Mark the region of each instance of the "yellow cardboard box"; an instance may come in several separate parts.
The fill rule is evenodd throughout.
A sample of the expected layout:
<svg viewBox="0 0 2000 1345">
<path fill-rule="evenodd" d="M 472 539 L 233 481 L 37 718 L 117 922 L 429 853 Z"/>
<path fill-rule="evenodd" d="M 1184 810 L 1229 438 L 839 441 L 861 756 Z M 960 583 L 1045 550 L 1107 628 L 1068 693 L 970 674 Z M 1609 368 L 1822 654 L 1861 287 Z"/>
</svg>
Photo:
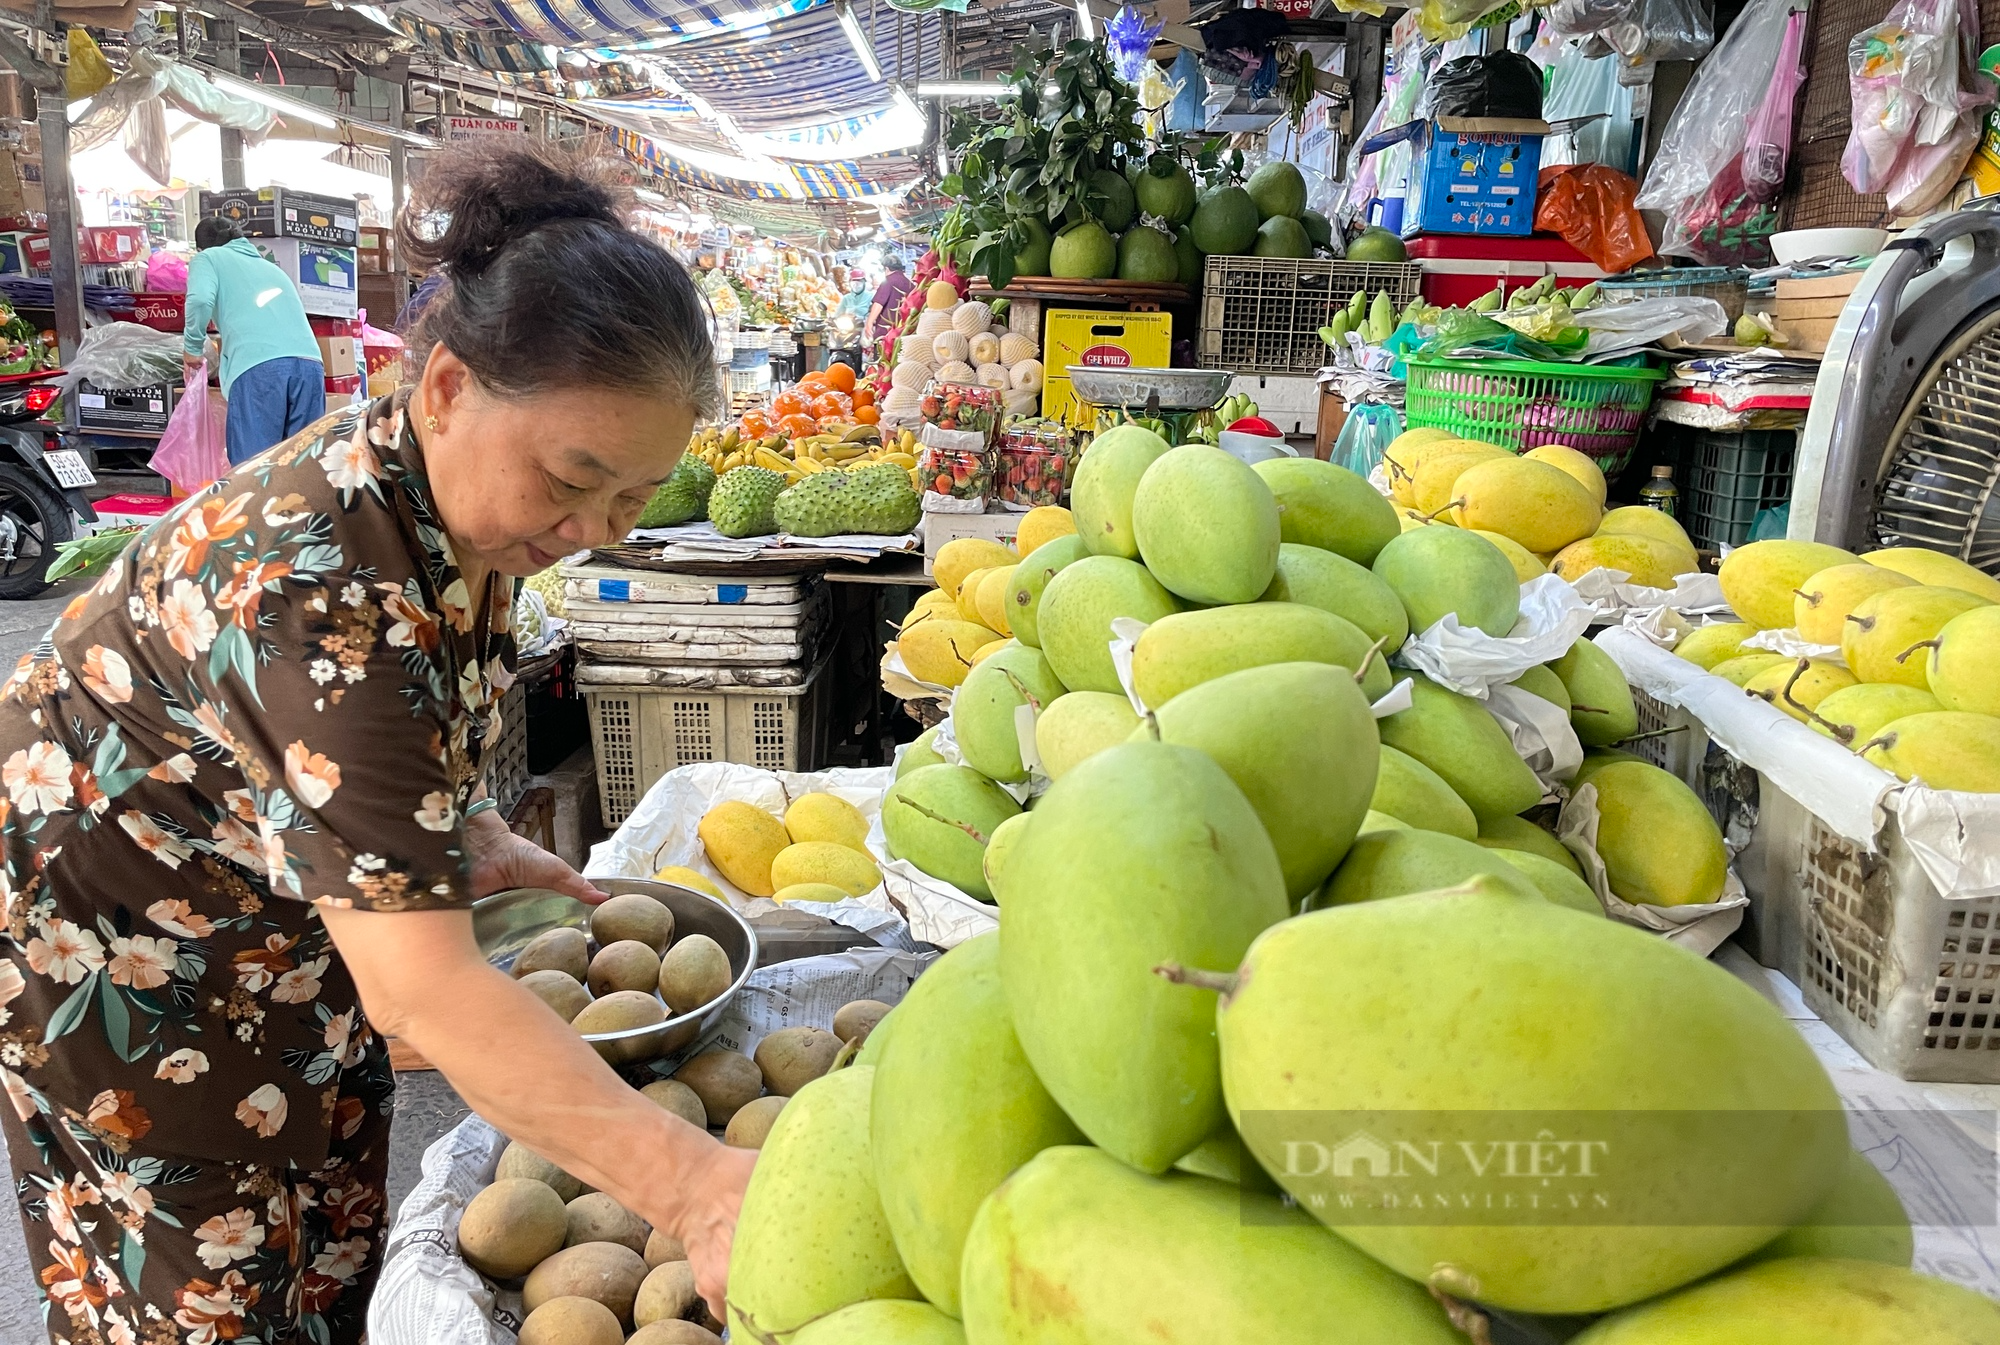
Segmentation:
<svg viewBox="0 0 2000 1345">
<path fill-rule="evenodd" d="M 1165 368 L 1171 359 L 1172 315 L 1162 312 L 1114 312 L 1054 309 L 1045 314 L 1043 416 L 1072 425 L 1090 426 L 1095 414 L 1077 399 L 1066 371 L 1072 366 L 1107 368 Z"/>
</svg>

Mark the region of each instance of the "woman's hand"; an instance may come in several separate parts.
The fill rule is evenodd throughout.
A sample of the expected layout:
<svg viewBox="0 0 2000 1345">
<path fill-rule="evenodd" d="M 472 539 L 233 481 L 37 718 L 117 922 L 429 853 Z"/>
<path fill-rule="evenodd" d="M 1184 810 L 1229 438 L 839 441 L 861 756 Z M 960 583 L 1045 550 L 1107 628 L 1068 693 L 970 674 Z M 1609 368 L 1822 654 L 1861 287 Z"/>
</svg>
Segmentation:
<svg viewBox="0 0 2000 1345">
<path fill-rule="evenodd" d="M 609 897 L 554 854 L 512 832 L 492 809 L 468 818 L 464 826 L 471 865 L 471 882 L 474 898 L 482 898 L 496 892 L 523 887 L 544 888 L 562 893 L 589 904 L 601 903 Z"/>
<path fill-rule="evenodd" d="M 680 1208 L 666 1229 L 682 1242 L 695 1275 L 697 1289 L 718 1321 L 726 1321 L 725 1289 L 734 1233 L 747 1183 L 759 1153 L 753 1150 L 719 1146 L 706 1162 L 690 1174 L 680 1193 Z"/>
</svg>

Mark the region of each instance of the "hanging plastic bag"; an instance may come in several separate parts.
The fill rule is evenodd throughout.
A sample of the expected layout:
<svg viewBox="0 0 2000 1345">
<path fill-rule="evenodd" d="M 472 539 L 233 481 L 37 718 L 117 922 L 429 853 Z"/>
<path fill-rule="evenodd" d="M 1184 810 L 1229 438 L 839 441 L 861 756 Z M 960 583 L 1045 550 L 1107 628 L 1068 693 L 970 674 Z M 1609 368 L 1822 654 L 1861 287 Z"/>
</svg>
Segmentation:
<svg viewBox="0 0 2000 1345">
<path fill-rule="evenodd" d="M 146 279 L 146 291 L 153 293 L 186 293 L 188 265 L 186 257 L 161 249 L 152 252 L 147 262 Z"/>
<path fill-rule="evenodd" d="M 1439 66 L 1428 82 L 1427 93 L 1432 117 L 1498 118 L 1540 118 L 1543 108 L 1543 79 L 1541 71 L 1524 55 L 1511 51 L 1501 51 L 1491 55 L 1461 58 Z"/>
<path fill-rule="evenodd" d="M 1545 23 L 1557 36 L 1580 38 L 1603 32 L 1615 25 L 1634 20 L 1641 9 L 1641 0 L 1558 0 L 1544 12 Z"/>
<path fill-rule="evenodd" d="M 184 492 L 191 493 L 202 489 L 231 470 L 226 450 L 226 402 L 209 396 L 207 363 L 200 361 L 188 375 L 183 397 L 173 412 L 148 465 Z"/>
<path fill-rule="evenodd" d="M 1976 44 L 1980 28 L 1979 10 L 1965 0 L 1900 0 L 1881 23 L 1857 33 L 1848 46 L 1852 129 L 1841 160 L 1842 174 L 1858 193 L 1886 195 L 1891 214 L 1919 214 L 1941 201 L 1955 183 L 1977 139 L 1976 110 L 1993 101 L 1992 87 L 1975 75 Z"/>
<path fill-rule="evenodd" d="M 1633 67 L 1670 60 L 1693 61 L 1703 58 L 1714 45 L 1713 22 L 1705 0 L 1642 0 L 1627 21 L 1607 26 L 1602 33 L 1613 49 Z"/>
<path fill-rule="evenodd" d="M 1627 271 L 1652 255 L 1653 247 L 1642 218 L 1633 203 L 1639 184 L 1628 175 L 1597 164 L 1544 167 L 1540 171 L 1534 229 L 1557 233 L 1604 271 L 1614 273 Z"/>
<path fill-rule="evenodd" d="M 90 98 L 114 81 L 116 74 L 96 42 L 84 27 L 70 27 L 66 38 L 68 62 L 64 72 L 66 98 L 71 101 Z"/>
<path fill-rule="evenodd" d="M 1760 180 L 1772 158 L 1780 168 L 1789 149 L 1790 108 L 1799 86 L 1798 53 L 1805 16 L 1791 14 L 1792 0 L 1752 0 L 1700 67 L 1665 129 L 1661 143 L 1635 204 L 1665 216 L 1661 253 L 1694 257 L 1708 264 L 1769 263 L 1768 235 L 1777 225 L 1772 203 L 1745 194 L 1744 163 L 1747 157 Z M 1785 140 L 1751 147 L 1753 120 L 1773 126 L 1782 103 Z"/>
<path fill-rule="evenodd" d="M 1543 143 L 1542 168 L 1574 163 L 1598 163 L 1621 171 L 1633 165 L 1634 116 L 1631 90 L 1619 81 L 1620 62 L 1613 56 L 1590 58 L 1577 43 L 1566 43 L 1549 67 L 1543 117 L 1551 122 L 1600 116 L 1566 135 L 1550 134 Z"/>
<path fill-rule="evenodd" d="M 166 126 L 164 101 L 157 97 L 141 99 L 134 106 L 123 131 L 122 144 L 128 157 L 161 187 L 169 187 L 172 181 L 172 142 Z"/>
<path fill-rule="evenodd" d="M 1366 478 L 1382 461 L 1385 450 L 1403 431 L 1402 420 L 1395 407 L 1371 400 L 1364 400 L 1350 407 L 1332 454 L 1332 461 Z"/>
</svg>

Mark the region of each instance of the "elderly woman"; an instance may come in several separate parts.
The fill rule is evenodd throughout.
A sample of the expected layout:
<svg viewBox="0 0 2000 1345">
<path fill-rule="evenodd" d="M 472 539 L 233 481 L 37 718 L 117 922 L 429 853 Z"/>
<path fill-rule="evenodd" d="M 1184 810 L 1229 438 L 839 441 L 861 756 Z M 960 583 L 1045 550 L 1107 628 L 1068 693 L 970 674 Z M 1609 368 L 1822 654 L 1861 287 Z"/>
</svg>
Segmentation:
<svg viewBox="0 0 2000 1345">
<path fill-rule="evenodd" d="M 725 1147 L 628 1088 L 558 1017 L 480 957 L 467 905 L 480 895 L 528 883 L 599 899 L 579 874 L 510 832 L 485 798 L 480 772 L 515 656 L 509 623 L 516 578 L 625 533 L 718 398 L 704 308 L 688 276 L 662 249 L 625 227 L 619 202 L 592 168 L 536 149 L 482 145 L 432 166 L 408 218 L 445 223 L 438 237 L 405 236 L 409 252 L 451 276 L 412 336 L 426 363 L 415 387 L 328 419 L 243 466 L 151 528 L 93 591 L 75 601 L 0 692 L 0 892 L 8 923 L 0 947 L 0 1111 L 51 1339 L 79 1344 L 361 1339 L 387 1217 L 385 1182 L 394 1084 L 383 1038 L 400 1037 L 434 1063 L 477 1111 L 509 1135 L 684 1241 L 703 1292 L 718 1308 L 736 1214 L 754 1155 Z"/>
</svg>

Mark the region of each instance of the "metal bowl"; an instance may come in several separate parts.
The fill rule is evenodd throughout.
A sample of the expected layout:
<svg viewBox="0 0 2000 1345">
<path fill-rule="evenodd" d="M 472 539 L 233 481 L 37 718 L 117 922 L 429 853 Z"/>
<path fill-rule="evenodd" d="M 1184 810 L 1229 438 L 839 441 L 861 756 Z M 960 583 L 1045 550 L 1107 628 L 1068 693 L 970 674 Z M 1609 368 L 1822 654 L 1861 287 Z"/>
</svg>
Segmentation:
<svg viewBox="0 0 2000 1345">
<path fill-rule="evenodd" d="M 655 898 L 673 912 L 675 940 L 690 934 L 703 934 L 716 941 L 727 955 L 735 979 L 724 993 L 700 1008 L 653 1025 L 612 1033 L 583 1034 L 583 1038 L 613 1065 L 634 1064 L 670 1055 L 695 1041 L 716 1025 L 759 962 L 758 938 L 749 923 L 729 906 L 693 889 L 647 879 L 593 879 L 595 886 L 613 896 L 635 892 Z M 474 936 L 488 961 L 506 970 L 516 957 L 534 938 L 556 928 L 573 927 L 587 931 L 590 906 L 566 895 L 546 889 L 524 888 L 498 893 L 473 903 Z"/>
<path fill-rule="evenodd" d="M 1234 375 L 1226 370 L 1142 368 L 1105 369 L 1082 366 L 1067 366 L 1065 371 L 1077 396 L 1094 406 L 1140 410 L 1154 404 L 1160 410 L 1197 410 L 1213 407 L 1225 397 Z"/>
</svg>

